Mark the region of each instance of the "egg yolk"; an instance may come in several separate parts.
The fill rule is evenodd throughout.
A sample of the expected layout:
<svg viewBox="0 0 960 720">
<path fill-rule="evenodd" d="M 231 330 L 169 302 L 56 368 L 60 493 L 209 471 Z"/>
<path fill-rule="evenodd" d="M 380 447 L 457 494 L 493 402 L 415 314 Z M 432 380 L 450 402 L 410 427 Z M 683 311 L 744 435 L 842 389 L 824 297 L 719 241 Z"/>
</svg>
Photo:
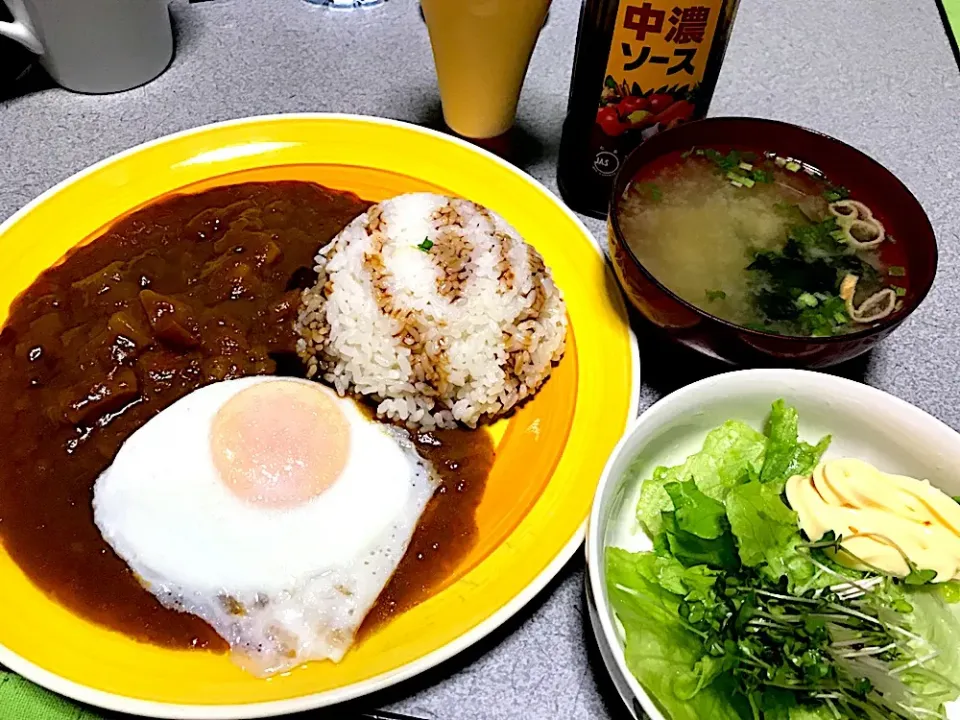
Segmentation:
<svg viewBox="0 0 960 720">
<path fill-rule="evenodd" d="M 234 494 L 248 503 L 279 508 L 296 506 L 322 493 L 335 483 L 346 465 L 350 448 L 350 431 L 348 421 L 334 396 L 318 386 L 279 380 L 253 385 L 236 394 L 218 410 L 211 427 L 211 447 L 214 463 L 221 479 Z"/>
</svg>

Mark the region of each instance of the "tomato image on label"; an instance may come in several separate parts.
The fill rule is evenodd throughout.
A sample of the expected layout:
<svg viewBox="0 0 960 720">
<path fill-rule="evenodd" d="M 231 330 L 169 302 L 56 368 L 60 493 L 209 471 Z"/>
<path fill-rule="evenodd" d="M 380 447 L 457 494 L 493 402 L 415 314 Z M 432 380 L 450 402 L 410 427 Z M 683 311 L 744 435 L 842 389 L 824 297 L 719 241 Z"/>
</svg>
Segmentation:
<svg viewBox="0 0 960 720">
<path fill-rule="evenodd" d="M 674 99 L 672 95 L 661 93 L 653 93 L 649 99 L 649 106 L 653 112 L 658 113 L 665 109 L 674 103 Z"/>
<path fill-rule="evenodd" d="M 668 129 L 694 118 L 697 86 L 688 89 L 663 88 L 664 92 L 659 91 L 636 95 L 621 95 L 612 92 L 601 104 L 597 114 L 597 123 L 607 136 L 618 137 L 628 130 L 644 130 L 649 128 Z"/>
<path fill-rule="evenodd" d="M 612 106 L 606 106 L 600 108 L 597 115 L 597 122 L 607 136 L 619 136 L 629 127 L 629 123 L 624 120 L 616 108 Z"/>
<path fill-rule="evenodd" d="M 600 99 L 596 122 L 605 136 L 611 137 L 638 134 L 638 141 L 692 119 L 696 114 L 699 90 L 710 51 L 710 40 L 715 30 L 722 4 L 716 0 L 702 0 L 699 4 L 682 7 L 658 0 L 654 2 L 621 3 Z"/>
</svg>

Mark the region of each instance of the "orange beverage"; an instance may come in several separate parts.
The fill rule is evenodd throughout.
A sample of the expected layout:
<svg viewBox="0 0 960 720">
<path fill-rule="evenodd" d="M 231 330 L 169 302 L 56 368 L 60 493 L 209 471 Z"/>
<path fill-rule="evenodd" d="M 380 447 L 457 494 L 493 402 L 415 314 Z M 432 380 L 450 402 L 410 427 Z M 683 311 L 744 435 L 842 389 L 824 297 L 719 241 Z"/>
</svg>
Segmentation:
<svg viewBox="0 0 960 720">
<path fill-rule="evenodd" d="M 530 58 L 551 0 L 420 0 L 433 49 L 445 122 L 455 132 L 467 138 L 490 138 L 503 134 L 513 125 L 519 95 Z"/>
</svg>

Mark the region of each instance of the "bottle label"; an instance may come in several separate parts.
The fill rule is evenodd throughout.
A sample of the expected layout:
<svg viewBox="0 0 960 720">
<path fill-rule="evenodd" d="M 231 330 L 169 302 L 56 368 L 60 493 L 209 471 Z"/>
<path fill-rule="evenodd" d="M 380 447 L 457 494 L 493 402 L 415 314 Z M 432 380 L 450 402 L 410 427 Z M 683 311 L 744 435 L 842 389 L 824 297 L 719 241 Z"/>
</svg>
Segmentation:
<svg viewBox="0 0 960 720">
<path fill-rule="evenodd" d="M 728 26 L 730 18 L 724 18 L 724 0 L 663 0 L 637 1 L 626 0 L 620 2 L 598 107 L 592 145 L 594 173 L 606 177 L 614 175 L 628 152 L 655 133 L 703 116 L 706 103 L 700 101 L 699 93 L 718 28 Z"/>
</svg>

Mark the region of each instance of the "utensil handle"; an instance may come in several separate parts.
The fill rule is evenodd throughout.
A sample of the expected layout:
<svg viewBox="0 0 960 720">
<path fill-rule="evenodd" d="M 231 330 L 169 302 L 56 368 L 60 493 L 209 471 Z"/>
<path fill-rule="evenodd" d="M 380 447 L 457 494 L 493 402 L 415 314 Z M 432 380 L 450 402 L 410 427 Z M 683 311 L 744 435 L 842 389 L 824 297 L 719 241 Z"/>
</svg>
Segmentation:
<svg viewBox="0 0 960 720">
<path fill-rule="evenodd" d="M 44 50 L 42 45 L 32 29 L 24 20 L 27 16 L 26 9 L 21 0 L 3 0 L 15 18 L 12 22 L 0 22 L 0 36 L 7 37 L 19 43 L 34 53 L 39 55 L 43 54 Z"/>
</svg>

